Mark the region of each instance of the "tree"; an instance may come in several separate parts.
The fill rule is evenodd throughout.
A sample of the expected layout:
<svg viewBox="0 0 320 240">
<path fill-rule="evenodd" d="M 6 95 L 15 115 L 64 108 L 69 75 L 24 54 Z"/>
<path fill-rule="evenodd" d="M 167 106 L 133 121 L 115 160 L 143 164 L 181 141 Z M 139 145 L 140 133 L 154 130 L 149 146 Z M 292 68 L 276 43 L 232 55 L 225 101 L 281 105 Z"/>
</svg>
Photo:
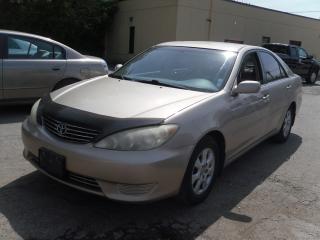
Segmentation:
<svg viewBox="0 0 320 240">
<path fill-rule="evenodd" d="M 113 15 L 117 9 L 117 0 L 0 0 L 0 28 L 27 32 L 46 36 L 61 42 L 85 54 L 89 54 L 104 57 L 105 36 L 108 26 L 110 26 Z"/>
</svg>

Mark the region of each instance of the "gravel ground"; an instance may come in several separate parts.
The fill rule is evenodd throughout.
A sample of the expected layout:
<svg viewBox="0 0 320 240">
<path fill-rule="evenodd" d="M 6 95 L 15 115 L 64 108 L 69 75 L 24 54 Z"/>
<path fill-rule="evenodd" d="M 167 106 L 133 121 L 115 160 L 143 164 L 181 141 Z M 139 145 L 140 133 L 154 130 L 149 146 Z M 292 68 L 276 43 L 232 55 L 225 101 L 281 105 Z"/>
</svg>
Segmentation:
<svg viewBox="0 0 320 240">
<path fill-rule="evenodd" d="M 280 145 L 267 141 L 252 150 L 225 169 L 224 173 L 218 180 L 209 198 L 204 203 L 194 207 L 187 207 L 172 199 L 145 205 L 133 205 L 114 202 L 75 190 L 57 183 L 42 175 L 23 159 L 22 154 L 23 147 L 20 137 L 21 122 L 30 111 L 30 106 L 0 107 L 0 239 L 59 240 L 69 240 L 74 239 L 83 240 L 164 239 L 265 239 L 283 239 L 316 240 L 320 239 L 320 130 L 318 122 L 320 118 L 320 85 L 304 87 L 303 105 L 296 122 L 291 138 L 286 144 Z"/>
</svg>

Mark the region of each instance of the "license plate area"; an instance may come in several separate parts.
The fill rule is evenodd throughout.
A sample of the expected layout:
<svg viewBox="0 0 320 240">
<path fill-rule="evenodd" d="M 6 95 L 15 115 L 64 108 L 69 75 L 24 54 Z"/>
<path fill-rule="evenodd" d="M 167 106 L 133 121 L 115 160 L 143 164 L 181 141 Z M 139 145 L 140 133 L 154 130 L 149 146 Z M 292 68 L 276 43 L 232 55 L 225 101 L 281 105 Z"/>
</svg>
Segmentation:
<svg viewBox="0 0 320 240">
<path fill-rule="evenodd" d="M 66 176 L 66 162 L 65 157 L 47 149 L 43 148 L 42 147 L 39 151 L 39 167 L 43 170 L 47 172 L 49 174 L 60 179 L 64 179 Z"/>
</svg>

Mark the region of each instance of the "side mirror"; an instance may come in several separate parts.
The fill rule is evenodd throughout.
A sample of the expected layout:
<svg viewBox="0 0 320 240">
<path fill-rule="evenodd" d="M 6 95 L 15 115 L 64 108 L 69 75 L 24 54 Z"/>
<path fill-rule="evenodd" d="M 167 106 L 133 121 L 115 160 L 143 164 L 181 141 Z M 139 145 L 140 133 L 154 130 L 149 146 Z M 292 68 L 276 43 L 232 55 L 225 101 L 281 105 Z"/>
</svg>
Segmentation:
<svg viewBox="0 0 320 240">
<path fill-rule="evenodd" d="M 232 93 L 233 95 L 242 94 L 258 93 L 259 92 L 261 88 L 261 84 L 257 81 L 252 81 L 246 80 L 241 82 L 233 89 Z"/>
<path fill-rule="evenodd" d="M 114 70 L 116 71 L 120 69 L 123 65 L 122 64 L 118 64 L 116 65 Z"/>
</svg>

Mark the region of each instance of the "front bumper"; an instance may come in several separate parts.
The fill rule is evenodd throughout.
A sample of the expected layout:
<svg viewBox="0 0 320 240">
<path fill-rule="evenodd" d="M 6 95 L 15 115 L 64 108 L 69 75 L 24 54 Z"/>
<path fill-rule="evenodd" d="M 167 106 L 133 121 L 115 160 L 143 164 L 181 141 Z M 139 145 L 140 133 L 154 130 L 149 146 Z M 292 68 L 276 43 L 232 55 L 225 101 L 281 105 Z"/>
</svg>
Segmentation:
<svg viewBox="0 0 320 240">
<path fill-rule="evenodd" d="M 42 126 L 33 124 L 27 118 L 22 126 L 22 137 L 25 148 L 24 153 L 24 157 L 32 163 L 37 168 L 54 179 L 65 184 L 84 191 L 104 196 L 111 199 L 116 200 L 132 202 L 139 202 L 155 200 L 175 195 L 179 191 L 187 165 L 194 146 L 187 146 L 177 149 L 173 149 L 166 145 L 157 149 L 146 151 L 133 151 L 129 152 L 108 150 L 95 148 L 90 144 L 76 144 L 63 141 L 54 136 L 49 134 Z M 38 153 L 40 148 L 45 148 L 64 156 L 66 159 L 66 169 L 68 173 L 68 178 L 63 180 L 52 176 L 39 168 L 38 161 Z"/>
</svg>

